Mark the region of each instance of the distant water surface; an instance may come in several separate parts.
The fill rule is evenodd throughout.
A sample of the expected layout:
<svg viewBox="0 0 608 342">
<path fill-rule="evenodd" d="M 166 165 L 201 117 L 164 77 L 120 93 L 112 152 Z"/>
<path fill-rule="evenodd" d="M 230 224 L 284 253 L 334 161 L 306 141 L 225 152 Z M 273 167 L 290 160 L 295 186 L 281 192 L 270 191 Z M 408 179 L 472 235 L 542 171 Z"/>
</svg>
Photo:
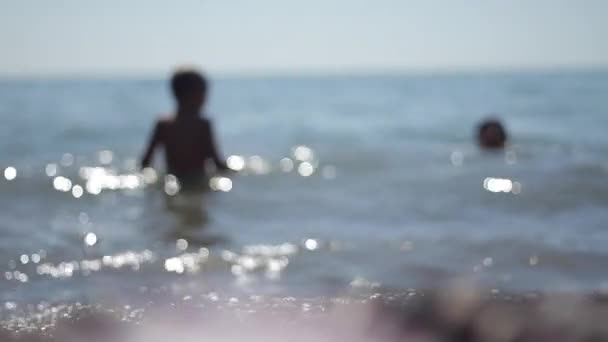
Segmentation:
<svg viewBox="0 0 608 342">
<path fill-rule="evenodd" d="M 0 81 L 0 254 L 0 299 L 7 310 L 29 303 L 115 302 L 127 303 L 167 296 L 189 296 L 217 291 L 234 294 L 264 294 L 303 297 L 332 296 L 345 291 L 372 291 L 379 287 L 399 289 L 440 287 L 447 278 L 465 275 L 497 290 L 602 290 L 608 288 L 608 181 L 608 100 L 608 73 L 571 73 L 563 74 L 295 77 L 213 80 L 209 115 L 214 121 L 222 152 L 240 172 L 215 181 L 216 193 L 166 196 L 172 185 L 164 183 L 162 158 L 157 154 L 158 177 L 138 175 L 135 167 L 155 118 L 171 110 L 172 104 L 165 80 L 72 80 Z M 503 153 L 480 152 L 472 141 L 475 124 L 491 112 L 503 119 L 514 144 Z"/>
</svg>

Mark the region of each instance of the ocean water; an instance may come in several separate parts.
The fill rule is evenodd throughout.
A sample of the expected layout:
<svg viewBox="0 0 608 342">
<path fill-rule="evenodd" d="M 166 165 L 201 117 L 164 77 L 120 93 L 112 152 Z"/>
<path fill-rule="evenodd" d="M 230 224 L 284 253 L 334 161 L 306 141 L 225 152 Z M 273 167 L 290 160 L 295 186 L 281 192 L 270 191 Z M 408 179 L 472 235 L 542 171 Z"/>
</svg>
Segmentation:
<svg viewBox="0 0 608 342">
<path fill-rule="evenodd" d="M 156 158 L 157 173 L 139 174 L 136 165 L 155 119 L 173 108 L 166 80 L 2 80 L 0 86 L 0 291 L 3 312 L 41 303 L 107 303 L 136 305 L 153 300 L 207 296 L 288 296 L 296 298 L 318 298 L 389 289 L 437 289 L 450 279 L 465 277 L 495 291 L 602 291 L 608 288 L 608 210 L 608 100 L 608 73 L 529 74 L 395 75 L 213 79 L 208 115 L 213 120 L 221 150 L 238 172 L 214 180 L 218 191 L 202 194 L 181 194 L 170 181 L 165 185 L 161 153 Z M 475 124 L 490 114 L 505 121 L 512 143 L 504 152 L 480 152 L 473 140 Z"/>
</svg>

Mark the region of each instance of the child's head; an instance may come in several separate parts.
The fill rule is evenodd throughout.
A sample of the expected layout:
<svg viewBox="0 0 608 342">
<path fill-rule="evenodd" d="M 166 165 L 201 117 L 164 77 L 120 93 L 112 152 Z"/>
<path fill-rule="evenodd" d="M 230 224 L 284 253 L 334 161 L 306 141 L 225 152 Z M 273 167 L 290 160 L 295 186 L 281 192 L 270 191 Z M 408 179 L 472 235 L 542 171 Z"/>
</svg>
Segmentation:
<svg viewBox="0 0 608 342">
<path fill-rule="evenodd" d="M 207 81 L 204 76 L 195 70 L 191 69 L 180 69 L 174 73 L 171 79 L 171 88 L 174 96 L 179 106 L 198 110 L 203 106 L 206 100 L 207 90 Z"/>
<path fill-rule="evenodd" d="M 493 120 L 487 120 L 481 123 L 478 128 L 478 142 L 481 147 L 486 148 L 501 148 L 505 145 L 507 138 L 507 134 L 502 124 L 497 120 L 491 119 Z"/>
</svg>

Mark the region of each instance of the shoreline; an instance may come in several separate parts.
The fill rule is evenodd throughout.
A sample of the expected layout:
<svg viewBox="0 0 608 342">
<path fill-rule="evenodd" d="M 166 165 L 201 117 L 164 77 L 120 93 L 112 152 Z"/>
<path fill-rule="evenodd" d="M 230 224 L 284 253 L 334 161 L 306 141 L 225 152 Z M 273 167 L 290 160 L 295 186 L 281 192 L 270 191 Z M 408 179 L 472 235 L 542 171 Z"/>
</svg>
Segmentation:
<svg viewBox="0 0 608 342">
<path fill-rule="evenodd" d="M 182 334 L 186 342 L 197 338 L 213 336 L 215 340 L 238 341 L 254 336 L 253 341 L 271 341 L 289 339 L 293 341 L 307 341 L 321 337 L 326 341 L 356 340 L 361 341 L 580 341 L 608 339 L 608 327 L 603 324 L 603 318 L 608 311 L 608 295 L 595 293 L 500 293 L 490 290 L 479 290 L 470 286 L 443 290 L 424 291 L 411 289 L 403 291 L 382 290 L 377 293 L 329 298 L 298 299 L 293 297 L 271 297 L 253 296 L 238 298 L 211 293 L 199 298 L 183 297 L 181 301 L 162 304 L 149 303 L 142 308 L 76 304 L 37 308 L 26 317 L 15 316 L 1 321 L 0 341 L 161 341 Z"/>
</svg>

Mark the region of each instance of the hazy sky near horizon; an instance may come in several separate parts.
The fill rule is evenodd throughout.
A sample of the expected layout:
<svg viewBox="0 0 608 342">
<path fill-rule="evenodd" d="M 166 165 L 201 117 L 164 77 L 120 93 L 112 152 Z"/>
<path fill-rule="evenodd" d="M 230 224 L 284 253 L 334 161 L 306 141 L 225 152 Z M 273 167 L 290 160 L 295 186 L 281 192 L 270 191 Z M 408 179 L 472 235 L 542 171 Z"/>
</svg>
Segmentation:
<svg viewBox="0 0 608 342">
<path fill-rule="evenodd" d="M 211 72 L 275 72 L 413 70 L 556 68 L 579 68 L 608 67 L 608 43 L 604 40 L 608 33 L 608 0 L 319 0 L 297 1 L 273 0 L 184 0 L 172 2 L 161 0 L 100 1 L 78 0 L 39 1 L 35 0 L 0 0 L 0 39 L 2 50 L 0 57 L 0 74 L 128 74 L 165 73 L 177 65 L 186 63 L 198 65 Z"/>
</svg>

